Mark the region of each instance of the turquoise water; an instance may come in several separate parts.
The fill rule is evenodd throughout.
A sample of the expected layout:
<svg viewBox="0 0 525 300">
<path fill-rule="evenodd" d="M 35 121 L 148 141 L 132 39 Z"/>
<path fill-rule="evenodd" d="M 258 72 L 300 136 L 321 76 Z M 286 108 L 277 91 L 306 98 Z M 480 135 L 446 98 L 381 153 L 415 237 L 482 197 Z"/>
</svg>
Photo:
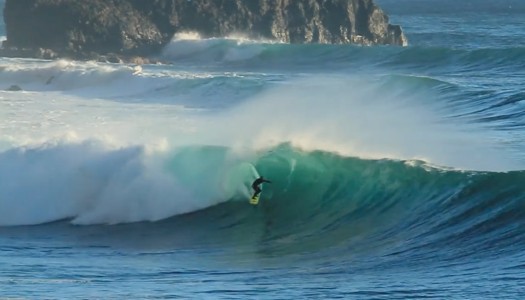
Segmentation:
<svg viewBox="0 0 525 300">
<path fill-rule="evenodd" d="M 525 261 L 525 162 L 524 149 L 525 62 L 524 33 L 525 2 L 519 1 L 484 1 L 382 0 L 378 2 L 394 23 L 402 25 L 411 46 L 403 48 L 326 45 L 285 45 L 236 37 L 203 39 L 190 33 L 173 41 L 161 55 L 173 65 L 121 65 L 81 62 L 0 58 L 0 88 L 19 85 L 23 92 L 0 91 L 0 298 L 49 299 L 102 298 L 289 299 L 296 298 L 399 299 L 522 299 Z M 260 175 L 269 178 L 257 207 L 249 205 L 251 180 Z"/>
</svg>

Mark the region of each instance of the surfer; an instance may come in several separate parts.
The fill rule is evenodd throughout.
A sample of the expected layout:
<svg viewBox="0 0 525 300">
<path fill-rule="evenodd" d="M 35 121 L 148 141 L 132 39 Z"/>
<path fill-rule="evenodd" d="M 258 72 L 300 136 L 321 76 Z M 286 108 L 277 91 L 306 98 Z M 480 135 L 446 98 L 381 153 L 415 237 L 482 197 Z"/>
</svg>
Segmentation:
<svg viewBox="0 0 525 300">
<path fill-rule="evenodd" d="M 261 192 L 262 191 L 260 187 L 261 184 L 265 182 L 267 183 L 271 183 L 272 182 L 263 178 L 265 177 L 262 176 L 258 178 L 252 183 L 252 187 L 254 191 L 254 195 L 253 195 L 252 199 L 257 197 Z"/>
</svg>

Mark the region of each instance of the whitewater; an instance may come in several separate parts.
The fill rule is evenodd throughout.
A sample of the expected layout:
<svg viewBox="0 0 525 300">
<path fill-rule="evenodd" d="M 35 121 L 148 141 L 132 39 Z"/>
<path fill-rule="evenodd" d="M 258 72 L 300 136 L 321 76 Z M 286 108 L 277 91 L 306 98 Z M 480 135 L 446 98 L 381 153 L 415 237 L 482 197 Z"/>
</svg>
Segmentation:
<svg viewBox="0 0 525 300">
<path fill-rule="evenodd" d="M 116 64 L 78 61 L 0 58 L 0 298 L 47 299 L 82 298 L 147 298 L 276 299 L 311 298 L 386 299 L 428 298 L 443 299 L 520 299 L 525 281 L 525 154 L 525 47 L 525 4 L 518 0 L 486 1 L 482 0 L 456 1 L 377 0 L 395 24 L 401 24 L 409 40 L 409 47 L 330 45 L 292 45 L 264 40 L 248 40 L 241 35 L 204 39 L 194 32 L 179 33 L 156 59 L 167 63 L 151 65 Z M 273 182 L 264 185 L 259 206 L 250 206 L 251 182 L 261 174 Z M 1 19 L 0 40 L 5 39 L 5 28 Z"/>
</svg>

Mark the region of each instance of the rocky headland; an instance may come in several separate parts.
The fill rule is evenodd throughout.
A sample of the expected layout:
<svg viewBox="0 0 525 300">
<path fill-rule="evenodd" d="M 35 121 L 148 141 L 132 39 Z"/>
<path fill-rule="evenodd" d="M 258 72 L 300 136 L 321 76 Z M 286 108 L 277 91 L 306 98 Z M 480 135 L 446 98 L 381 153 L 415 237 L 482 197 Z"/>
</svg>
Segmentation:
<svg viewBox="0 0 525 300">
<path fill-rule="evenodd" d="M 170 41 L 177 32 L 196 32 L 202 37 L 221 37 L 235 34 L 255 39 L 263 39 L 289 43 L 357 44 L 366 45 L 407 45 L 407 40 L 400 26 L 389 24 L 388 16 L 371 0 L 147 0 L 6 0 L 4 14 L 7 36 L 0 50 L 0 56 L 28 57 L 53 59 L 64 58 L 83 60 L 91 59 L 116 62 L 129 61 L 138 63 L 151 61 Z"/>
</svg>

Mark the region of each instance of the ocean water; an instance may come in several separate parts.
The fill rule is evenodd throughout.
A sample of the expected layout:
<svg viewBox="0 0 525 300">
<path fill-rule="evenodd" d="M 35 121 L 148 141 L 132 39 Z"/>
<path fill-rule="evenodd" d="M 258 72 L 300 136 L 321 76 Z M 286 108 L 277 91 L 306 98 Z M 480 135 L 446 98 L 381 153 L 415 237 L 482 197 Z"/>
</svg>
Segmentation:
<svg viewBox="0 0 525 300">
<path fill-rule="evenodd" d="M 328 45 L 292 45 L 244 39 L 241 35 L 206 40 L 191 32 L 177 35 L 160 56 L 171 64 L 137 66 L 88 62 L 0 58 L 0 298 L 26 299 L 430 299 L 521 299 L 525 293 L 525 3 L 521 0 L 483 1 L 377 0 L 394 24 L 401 24 L 411 44 L 407 47 Z M 259 206 L 248 204 L 251 181 L 262 174 L 273 182 L 264 186 Z M 4 91 L 15 84 L 24 91 Z"/>
</svg>

